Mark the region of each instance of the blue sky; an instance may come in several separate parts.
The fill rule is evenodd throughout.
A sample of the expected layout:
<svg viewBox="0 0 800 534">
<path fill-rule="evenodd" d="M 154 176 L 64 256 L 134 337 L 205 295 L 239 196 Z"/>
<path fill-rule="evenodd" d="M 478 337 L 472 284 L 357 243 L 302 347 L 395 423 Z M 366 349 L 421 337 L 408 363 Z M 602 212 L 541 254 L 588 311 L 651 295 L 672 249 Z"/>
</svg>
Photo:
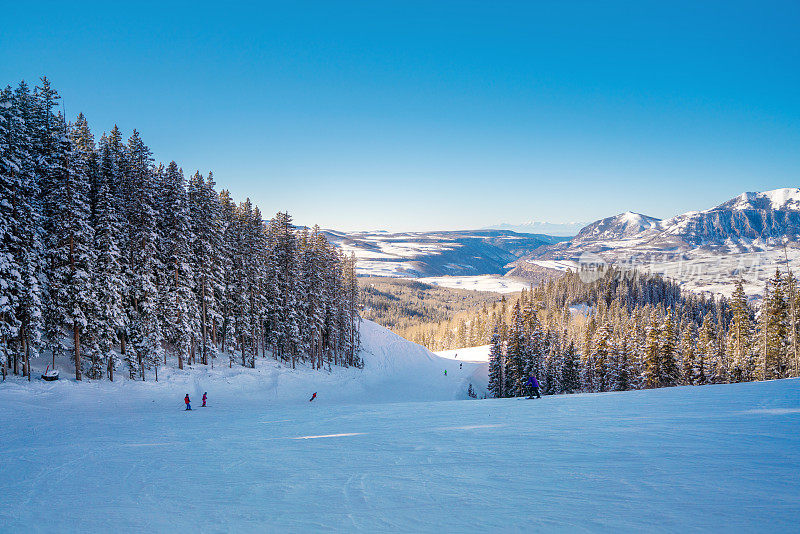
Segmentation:
<svg viewBox="0 0 800 534">
<path fill-rule="evenodd" d="M 97 136 L 117 123 L 127 135 L 137 127 L 159 160 L 175 160 L 188 172 L 213 170 L 219 184 L 240 199 L 249 196 L 268 214 L 287 209 L 299 223 L 342 229 L 416 230 L 474 228 L 505 221 L 588 221 L 629 210 L 660 217 L 711 207 L 741 192 L 799 185 L 800 171 L 800 3 L 796 2 L 375 2 L 191 3 L 5 3 L 0 20 L 0 82 L 13 84 L 47 74 L 63 96 L 69 117 L 83 110 Z"/>
</svg>

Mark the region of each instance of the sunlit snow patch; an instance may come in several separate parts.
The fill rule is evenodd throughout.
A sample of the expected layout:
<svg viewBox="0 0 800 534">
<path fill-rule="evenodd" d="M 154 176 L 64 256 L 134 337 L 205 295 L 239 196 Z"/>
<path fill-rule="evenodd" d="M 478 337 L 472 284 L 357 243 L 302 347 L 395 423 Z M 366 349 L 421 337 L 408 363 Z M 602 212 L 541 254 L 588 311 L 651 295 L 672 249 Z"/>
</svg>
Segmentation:
<svg viewBox="0 0 800 534">
<path fill-rule="evenodd" d="M 303 436 L 291 438 L 295 440 L 316 439 L 324 438 L 343 437 L 360 435 L 364 435 L 366 433 L 338 433 L 340 434 L 317 435 L 307 436 Z"/>
</svg>

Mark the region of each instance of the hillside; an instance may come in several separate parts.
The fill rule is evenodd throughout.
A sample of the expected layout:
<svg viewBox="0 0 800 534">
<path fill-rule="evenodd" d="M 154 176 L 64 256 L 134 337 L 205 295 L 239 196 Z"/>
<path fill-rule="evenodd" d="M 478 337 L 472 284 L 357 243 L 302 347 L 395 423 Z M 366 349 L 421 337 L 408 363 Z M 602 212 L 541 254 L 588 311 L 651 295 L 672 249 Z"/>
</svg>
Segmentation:
<svg viewBox="0 0 800 534">
<path fill-rule="evenodd" d="M 467 398 L 466 393 L 470 383 L 483 394 L 487 381 L 485 365 L 470 364 L 459 370 L 458 362 L 439 357 L 422 347 L 404 339 L 375 323 L 364 319 L 360 327 L 362 343 L 359 356 L 364 362 L 364 369 L 335 367 L 328 371 L 316 371 L 303 364 L 294 369 L 271 359 L 257 359 L 255 369 L 235 365 L 229 368 L 226 359 L 218 358 L 213 367 L 197 364 L 178 370 L 174 359 L 170 358 L 167 365 L 160 368 L 158 383 L 149 376 L 148 381 L 130 380 L 124 372 L 116 373 L 114 382 L 84 379 L 84 385 L 73 380 L 72 363 L 65 358 L 57 359 L 57 367 L 62 373 L 58 382 L 44 382 L 38 378 L 50 363 L 49 355 L 32 359 L 32 381 L 13 375 L 3 382 L 3 391 L 36 396 L 42 405 L 64 396 L 84 395 L 110 399 L 116 406 L 135 401 L 152 401 L 161 406 L 180 405 L 184 394 L 189 393 L 191 398 L 199 399 L 206 390 L 214 401 L 236 402 L 246 392 L 247 402 L 274 404 L 292 404 L 304 402 L 316 391 L 321 402 L 393 402 L 423 400 L 450 400 Z M 446 378 L 443 373 L 446 368 L 449 372 Z"/>
<path fill-rule="evenodd" d="M 595 222 L 585 227 L 571 240 L 542 247 L 515 262 L 512 274 L 523 277 L 527 266 L 534 265 L 540 268 L 557 269 L 575 268 L 586 262 L 595 263 L 600 261 L 665 275 L 680 282 L 689 290 L 729 293 L 732 281 L 743 277 L 749 295 L 761 294 L 765 281 L 774 274 L 776 267 L 785 268 L 785 254 L 793 263 L 800 258 L 797 240 L 800 229 L 800 188 L 785 188 L 771 191 L 744 193 L 709 210 L 690 212 L 663 220 L 629 212 Z M 786 254 L 782 245 L 784 238 L 788 239 Z"/>
<path fill-rule="evenodd" d="M 330 242 L 348 254 L 355 254 L 357 261 L 357 274 L 363 275 L 406 277 L 410 278 L 448 276 L 502 275 L 506 273 L 508 264 L 542 246 L 560 242 L 566 238 L 537 234 L 526 234 L 505 230 L 485 230 L 393 233 L 379 232 L 340 232 L 328 230 L 323 233 Z"/>
</svg>

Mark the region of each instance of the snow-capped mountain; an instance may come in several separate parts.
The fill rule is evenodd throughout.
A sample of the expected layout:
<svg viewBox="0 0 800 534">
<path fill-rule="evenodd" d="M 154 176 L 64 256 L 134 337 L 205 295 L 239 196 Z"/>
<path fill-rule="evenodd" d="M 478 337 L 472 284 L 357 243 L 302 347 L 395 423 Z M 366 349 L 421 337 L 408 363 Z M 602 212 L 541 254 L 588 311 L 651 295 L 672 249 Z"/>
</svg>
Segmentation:
<svg viewBox="0 0 800 534">
<path fill-rule="evenodd" d="M 760 291 L 763 280 L 785 261 L 784 256 L 800 258 L 796 243 L 800 232 L 800 188 L 784 188 L 765 192 L 746 192 L 709 210 L 689 212 L 663 220 L 630 212 L 597 221 L 585 227 L 571 240 L 540 248 L 515 263 L 512 274 L 522 276 L 528 264 L 559 268 L 576 267 L 589 252 L 610 263 L 624 264 L 659 272 L 685 282 L 689 289 L 728 292 L 734 279 L 742 277 L 749 281 L 752 294 Z M 784 237 L 790 242 L 785 253 L 783 248 Z"/>
<path fill-rule="evenodd" d="M 581 229 L 575 237 L 570 241 L 579 243 L 595 241 L 622 239 L 633 237 L 644 231 L 657 228 L 661 221 L 659 219 L 632 212 L 627 212 L 615 216 L 606 218 L 592 223 Z"/>
<path fill-rule="evenodd" d="M 723 247 L 746 247 L 750 245 L 761 246 L 769 241 L 786 236 L 794 240 L 800 228 L 800 188 L 786 188 L 760 193 L 745 193 L 714 208 L 700 212 L 691 212 L 663 221 L 661 225 L 662 234 L 679 237 L 690 246 Z"/>
</svg>

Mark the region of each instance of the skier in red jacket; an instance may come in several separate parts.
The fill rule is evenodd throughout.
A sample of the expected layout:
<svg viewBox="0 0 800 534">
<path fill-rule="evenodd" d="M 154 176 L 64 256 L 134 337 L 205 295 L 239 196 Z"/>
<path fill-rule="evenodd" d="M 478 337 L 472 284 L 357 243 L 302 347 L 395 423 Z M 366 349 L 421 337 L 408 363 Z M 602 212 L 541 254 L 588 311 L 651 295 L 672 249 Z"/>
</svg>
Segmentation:
<svg viewBox="0 0 800 534">
<path fill-rule="evenodd" d="M 207 394 L 205 391 L 202 397 L 202 407 L 206 407 L 207 395 Z"/>
<path fill-rule="evenodd" d="M 185 404 L 186 406 L 186 410 L 191 410 L 190 401 L 188 393 L 187 393 L 184 399 Z"/>
<path fill-rule="evenodd" d="M 317 394 L 315 391 L 312 396 L 309 400 L 309 402 L 313 401 L 316 398 Z"/>
</svg>

